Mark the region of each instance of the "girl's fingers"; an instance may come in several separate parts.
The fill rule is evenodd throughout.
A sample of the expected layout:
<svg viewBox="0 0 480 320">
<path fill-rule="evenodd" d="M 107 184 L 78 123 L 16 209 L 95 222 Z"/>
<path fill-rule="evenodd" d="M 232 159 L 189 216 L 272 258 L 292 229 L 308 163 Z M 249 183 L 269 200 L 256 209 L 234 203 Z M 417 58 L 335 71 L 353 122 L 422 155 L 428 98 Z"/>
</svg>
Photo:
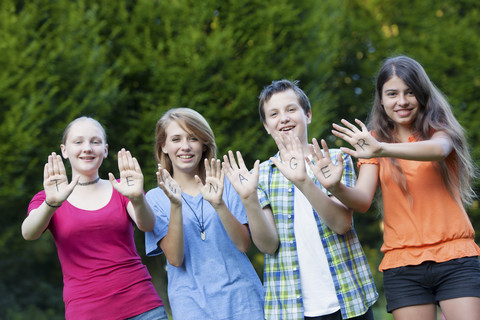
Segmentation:
<svg viewBox="0 0 480 320">
<path fill-rule="evenodd" d="M 234 153 L 230 150 L 228 152 L 229 159 L 229 163 L 232 169 L 234 170 L 238 170 L 239 168 L 235 159 Z"/>
<path fill-rule="evenodd" d="M 47 162 L 44 166 L 44 180 L 47 180 L 49 177 L 50 176 L 49 171 L 49 166 Z"/>
<path fill-rule="evenodd" d="M 368 129 L 364 123 L 358 119 L 355 119 L 356 123 L 361 127 L 362 131 L 364 131 L 368 132 Z"/>
<path fill-rule="evenodd" d="M 124 170 L 126 165 L 124 157 L 124 149 L 121 149 L 118 153 L 117 155 L 118 159 L 118 167 L 120 172 Z"/>
<path fill-rule="evenodd" d="M 60 155 L 57 155 L 57 161 L 59 169 L 59 173 L 66 176 L 66 172 L 65 167 L 63 163 L 63 161 Z"/>
<path fill-rule="evenodd" d="M 341 120 L 342 124 L 343 124 L 347 127 L 354 133 L 357 133 L 361 130 L 357 130 L 359 129 L 353 124 L 344 119 Z M 354 120 L 357 121 L 357 119 Z"/>
<path fill-rule="evenodd" d="M 141 173 L 141 169 L 137 159 L 134 157 L 132 158 L 133 162 L 133 167 L 135 171 Z"/>
<path fill-rule="evenodd" d="M 134 159 L 130 152 L 130 151 L 127 150 L 125 153 L 125 154 L 127 161 L 128 165 L 128 169 L 133 170 L 135 170 L 135 166 Z"/>
<path fill-rule="evenodd" d="M 240 151 L 237 151 L 236 153 L 238 161 L 238 163 L 240 167 L 240 169 L 244 169 L 247 170 L 246 166 Z"/>
<path fill-rule="evenodd" d="M 221 169 L 221 163 L 219 159 L 216 159 L 215 164 L 216 162 L 216 176 L 220 178 L 222 177 L 223 171 Z"/>
</svg>

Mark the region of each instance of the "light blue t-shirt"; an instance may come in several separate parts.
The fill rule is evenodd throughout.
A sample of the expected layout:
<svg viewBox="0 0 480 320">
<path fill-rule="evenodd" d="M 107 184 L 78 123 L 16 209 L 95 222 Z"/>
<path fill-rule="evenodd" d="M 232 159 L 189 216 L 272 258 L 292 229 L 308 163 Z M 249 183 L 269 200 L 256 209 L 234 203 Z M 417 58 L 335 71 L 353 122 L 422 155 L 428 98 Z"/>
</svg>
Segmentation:
<svg viewBox="0 0 480 320">
<path fill-rule="evenodd" d="M 247 256 L 236 248 L 225 230 L 221 221 L 213 207 L 199 194 L 195 197 L 181 193 L 190 206 L 183 203 L 182 208 L 185 244 L 184 261 L 182 267 L 174 267 L 167 262 L 168 284 L 168 295 L 174 319 L 194 320 L 203 319 L 223 319 L 227 320 L 264 319 L 263 304 L 263 289 L 260 280 Z M 156 243 L 167 235 L 170 211 L 170 200 L 158 186 L 147 193 L 146 198 L 155 213 L 156 219 L 154 230 L 146 233 L 146 252 L 149 257 L 163 253 Z M 245 210 L 238 195 L 227 179 L 225 179 L 223 199 L 232 214 L 243 224 L 247 224 L 247 218 Z M 203 200 L 203 220 L 205 228 L 205 240 L 201 239 L 199 221 L 202 222 L 201 213 Z M 190 207 L 195 210 L 196 218 Z"/>
</svg>

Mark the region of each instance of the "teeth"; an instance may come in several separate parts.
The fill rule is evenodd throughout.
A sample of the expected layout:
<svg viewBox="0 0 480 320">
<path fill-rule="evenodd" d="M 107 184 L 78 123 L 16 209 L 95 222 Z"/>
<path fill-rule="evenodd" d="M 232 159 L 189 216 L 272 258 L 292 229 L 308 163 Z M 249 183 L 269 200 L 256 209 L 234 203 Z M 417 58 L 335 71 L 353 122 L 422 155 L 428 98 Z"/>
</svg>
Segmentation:
<svg viewBox="0 0 480 320">
<path fill-rule="evenodd" d="M 285 128 L 283 128 L 279 131 L 288 131 L 293 129 L 293 127 L 289 127 Z"/>
<path fill-rule="evenodd" d="M 186 155 L 184 156 L 179 156 L 180 158 L 185 159 L 189 159 L 193 157 L 194 156 Z"/>
</svg>

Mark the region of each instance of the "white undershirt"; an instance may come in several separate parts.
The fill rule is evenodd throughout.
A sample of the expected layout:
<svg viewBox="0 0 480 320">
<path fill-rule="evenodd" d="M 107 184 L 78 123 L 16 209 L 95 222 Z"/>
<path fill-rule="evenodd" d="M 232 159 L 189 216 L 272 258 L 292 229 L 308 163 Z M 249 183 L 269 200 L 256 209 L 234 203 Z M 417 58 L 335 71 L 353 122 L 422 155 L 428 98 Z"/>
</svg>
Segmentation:
<svg viewBox="0 0 480 320">
<path fill-rule="evenodd" d="M 297 247 L 297 253 L 299 261 L 299 267 L 304 309 L 304 316 L 312 317 L 325 315 L 333 313 L 340 309 L 339 304 L 323 246 L 320 237 L 311 204 L 299 189 L 295 187 L 294 208 L 294 228 Z"/>
</svg>

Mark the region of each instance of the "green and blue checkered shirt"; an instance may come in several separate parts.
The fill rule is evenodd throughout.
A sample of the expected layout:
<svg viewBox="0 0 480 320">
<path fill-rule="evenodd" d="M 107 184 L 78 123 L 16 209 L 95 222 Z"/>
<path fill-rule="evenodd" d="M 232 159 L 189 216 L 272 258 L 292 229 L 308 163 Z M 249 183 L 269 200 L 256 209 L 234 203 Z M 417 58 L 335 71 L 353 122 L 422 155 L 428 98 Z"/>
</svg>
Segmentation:
<svg viewBox="0 0 480 320">
<path fill-rule="evenodd" d="M 262 207 L 270 206 L 273 213 L 279 237 L 280 243 L 276 253 L 272 255 L 265 254 L 264 278 L 265 298 L 265 319 L 297 320 L 304 319 L 304 314 L 297 251 L 294 230 L 294 184 L 287 179 L 269 159 L 260 165 L 258 196 Z M 340 306 L 343 319 L 359 316 L 365 313 L 370 306 L 374 304 L 378 297 L 374 282 L 367 260 L 352 224 L 352 228 L 344 235 L 337 234 L 329 229 L 314 210 L 319 233 L 326 255 Z M 344 174 L 341 181 L 348 187 L 353 187 L 356 180 L 352 160 L 348 155 L 342 154 L 344 161 Z M 331 148 L 330 153 L 333 162 L 337 163 L 337 154 L 342 151 Z M 327 190 L 322 187 L 316 179 L 312 176 L 315 182 L 324 192 L 328 194 Z M 278 153 L 274 156 L 279 157 Z"/>
</svg>

